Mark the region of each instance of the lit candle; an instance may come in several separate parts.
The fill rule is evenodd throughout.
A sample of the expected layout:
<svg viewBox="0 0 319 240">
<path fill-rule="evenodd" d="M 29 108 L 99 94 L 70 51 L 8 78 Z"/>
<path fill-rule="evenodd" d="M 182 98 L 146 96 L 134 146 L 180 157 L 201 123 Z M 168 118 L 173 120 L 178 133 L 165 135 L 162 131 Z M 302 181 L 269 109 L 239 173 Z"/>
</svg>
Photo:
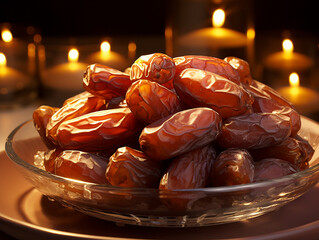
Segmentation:
<svg viewBox="0 0 319 240">
<path fill-rule="evenodd" d="M 319 94 L 315 91 L 311 89 L 304 87 L 300 87 L 299 77 L 297 73 L 294 72 L 290 74 L 289 78 L 289 82 L 290 86 L 281 88 L 278 89 L 278 92 L 295 106 L 298 112 L 304 115 L 307 115 L 319 111 Z"/>
<path fill-rule="evenodd" d="M 83 89 L 82 82 L 84 73 L 88 65 L 83 63 L 78 62 L 79 54 L 78 49 L 72 48 L 68 53 L 68 62 L 66 63 L 60 64 L 49 69 L 43 72 L 43 84 L 47 87 L 58 90 L 67 91 L 79 91 Z"/>
<path fill-rule="evenodd" d="M 289 72 L 290 71 L 300 71 L 308 69 L 313 65 L 313 61 L 308 57 L 302 54 L 294 52 L 294 47 L 293 42 L 289 39 L 285 39 L 282 43 L 282 50 L 281 52 L 277 52 L 270 55 L 265 59 L 265 66 L 268 68 L 281 71 L 284 70 Z"/>
<path fill-rule="evenodd" d="M 15 91 L 23 89 L 28 83 L 29 80 L 25 75 L 18 71 L 14 69 L 7 66 L 7 62 L 5 54 L 1 53 L 0 54 L 0 95 L 5 95 Z"/>
<path fill-rule="evenodd" d="M 120 54 L 113 51 L 111 51 L 111 46 L 109 42 L 107 41 L 103 41 L 100 46 L 100 51 L 93 54 L 89 56 L 88 61 L 90 64 L 99 63 L 119 70 L 123 70 L 127 67 L 127 63 L 124 57 Z"/>
<path fill-rule="evenodd" d="M 240 32 L 230 29 L 221 27 L 224 25 L 226 16 L 224 10 L 218 9 L 214 11 L 212 17 L 212 21 L 213 27 L 200 29 L 192 32 L 183 36 L 179 39 L 179 43 L 185 47 L 200 48 L 206 48 L 208 47 L 213 49 L 224 48 L 236 48 L 245 46 L 247 43 L 247 39 L 246 35 Z"/>
</svg>

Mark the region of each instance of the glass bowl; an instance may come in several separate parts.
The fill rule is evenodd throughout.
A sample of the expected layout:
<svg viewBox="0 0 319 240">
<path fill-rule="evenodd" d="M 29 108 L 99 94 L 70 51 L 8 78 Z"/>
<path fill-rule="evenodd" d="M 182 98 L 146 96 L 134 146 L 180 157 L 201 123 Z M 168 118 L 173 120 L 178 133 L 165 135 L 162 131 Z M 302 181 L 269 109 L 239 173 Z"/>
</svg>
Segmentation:
<svg viewBox="0 0 319 240">
<path fill-rule="evenodd" d="M 143 226 L 170 227 L 184 227 L 205 226 L 239 221 L 259 216 L 274 210 L 299 197 L 319 181 L 319 151 L 317 147 L 319 143 L 319 124 L 302 116 L 302 127 L 299 134 L 311 143 L 315 150 L 314 156 L 310 162 L 310 168 L 300 172 L 287 176 L 263 182 L 233 186 L 169 191 L 149 188 L 127 188 L 96 184 L 79 181 L 57 176 L 34 166 L 34 155 L 40 150 L 46 149 L 33 125 L 33 121 L 27 121 L 16 128 L 9 136 L 6 143 L 6 152 L 24 176 L 42 193 L 50 198 L 59 202 L 63 205 L 95 217 L 123 224 L 131 224 Z"/>
</svg>

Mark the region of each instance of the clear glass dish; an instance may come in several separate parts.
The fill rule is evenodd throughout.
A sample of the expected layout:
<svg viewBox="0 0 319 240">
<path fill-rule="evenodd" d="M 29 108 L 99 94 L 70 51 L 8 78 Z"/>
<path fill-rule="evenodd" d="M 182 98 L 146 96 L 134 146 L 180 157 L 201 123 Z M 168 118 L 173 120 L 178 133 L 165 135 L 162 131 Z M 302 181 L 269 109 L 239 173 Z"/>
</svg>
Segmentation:
<svg viewBox="0 0 319 240">
<path fill-rule="evenodd" d="M 61 177 L 42 170 L 34 165 L 34 156 L 37 151 L 46 149 L 33 125 L 33 121 L 27 121 L 16 128 L 8 137 L 6 144 L 6 150 L 7 154 L 21 172 L 40 192 L 64 205 L 75 209 L 88 215 L 122 224 L 131 224 L 145 226 L 168 227 L 182 227 L 205 226 L 239 221 L 259 216 L 274 210 L 299 197 L 319 181 L 319 132 L 319 124 L 302 116 L 302 127 L 299 134 L 308 140 L 316 150 L 310 164 L 310 168 L 288 176 L 263 182 L 233 186 L 169 191 L 147 188 L 125 188 L 94 184 Z"/>
</svg>

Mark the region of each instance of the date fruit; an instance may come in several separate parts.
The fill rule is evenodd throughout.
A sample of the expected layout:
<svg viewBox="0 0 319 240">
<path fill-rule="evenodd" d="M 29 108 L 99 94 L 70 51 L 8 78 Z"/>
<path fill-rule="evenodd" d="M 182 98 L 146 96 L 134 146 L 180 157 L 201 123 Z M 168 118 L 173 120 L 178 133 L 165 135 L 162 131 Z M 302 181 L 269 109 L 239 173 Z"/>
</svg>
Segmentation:
<svg viewBox="0 0 319 240">
<path fill-rule="evenodd" d="M 91 153 L 74 150 L 65 150 L 59 154 L 55 159 L 55 166 L 54 173 L 60 176 L 74 179 L 94 183 L 103 184 L 107 183 L 105 176 L 105 172 L 107 165 L 107 159 L 97 155 Z"/>
<path fill-rule="evenodd" d="M 254 168 L 253 159 L 247 150 L 241 149 L 229 148 L 219 154 L 213 164 L 210 177 L 211 183 L 214 186 L 226 186 L 244 184 L 253 182 L 254 176 Z"/>
<path fill-rule="evenodd" d="M 154 161 L 150 159 L 142 152 L 129 147 L 121 147 L 110 157 L 108 165 L 105 174 L 106 178 L 110 184 L 114 186 L 127 187 L 152 187 L 156 188 L 158 186 L 161 176 L 162 171 L 160 162 Z"/>
<path fill-rule="evenodd" d="M 238 71 L 232 67 L 229 63 L 221 59 L 213 57 L 206 56 L 202 56 L 191 55 L 187 56 L 175 57 L 174 60 L 176 67 L 176 76 L 177 76 L 184 70 L 188 68 L 191 68 L 203 70 L 219 75 L 237 84 L 240 84 L 240 77 Z"/>
<path fill-rule="evenodd" d="M 291 130 L 290 118 L 280 114 L 266 113 L 251 113 L 253 114 L 242 115 L 226 119 L 223 123 L 221 134 L 219 135 L 218 142 L 221 147 L 228 148 L 240 148 L 251 149 L 262 148 L 275 145 L 280 143 L 287 139 L 290 136 Z"/>
<path fill-rule="evenodd" d="M 224 61 L 228 62 L 233 68 L 237 70 L 240 77 L 239 79 L 241 83 L 250 85 L 252 82 L 252 78 L 249 65 L 245 60 L 235 57 L 231 56 L 225 58 Z"/>
<path fill-rule="evenodd" d="M 33 112 L 33 121 L 34 125 L 40 136 L 45 145 L 50 149 L 54 149 L 56 146 L 54 142 L 49 138 L 46 135 L 46 131 L 47 125 L 50 120 L 50 118 L 60 109 L 58 108 L 51 107 L 49 106 L 43 105 L 39 107 Z"/>
<path fill-rule="evenodd" d="M 173 190 L 176 189 L 183 189 L 202 188 L 207 186 L 211 167 L 216 157 L 216 152 L 212 146 L 208 145 L 196 149 L 178 156 L 172 160 L 162 178 L 160 182 L 159 189 Z"/>
<path fill-rule="evenodd" d="M 216 139 L 220 132 L 221 126 L 221 118 L 217 112 L 209 108 L 195 108 L 181 111 L 152 123 L 144 128 L 139 138 L 140 147 L 145 154 L 154 160 L 165 160 L 171 158 L 199 147 L 203 146 Z"/>
<path fill-rule="evenodd" d="M 143 55 L 140 57 L 132 64 L 130 72 L 130 79 L 133 81 L 144 79 L 156 82 L 160 84 L 163 84 L 173 79 L 176 71 L 175 66 L 174 60 L 170 57 L 162 53 L 153 53 L 155 54 Z"/>
<path fill-rule="evenodd" d="M 243 114 L 250 111 L 253 100 L 252 98 L 245 89 L 231 81 L 217 74 L 202 70 L 194 69 L 186 69 L 175 78 L 173 84 L 178 95 L 185 104 L 191 107 L 208 107 L 213 109 L 219 113 L 223 119 L 226 118 Z"/>
<path fill-rule="evenodd" d="M 133 114 L 140 120 L 145 123 L 149 124 L 164 117 L 182 110 L 182 105 L 177 95 L 173 92 L 161 85 L 157 83 L 146 80 L 138 80 L 131 85 L 126 94 L 126 101 Z"/>
<path fill-rule="evenodd" d="M 91 152 L 96 151 L 101 151 L 117 147 L 126 143 L 141 129 L 140 124 L 131 112 L 129 108 L 117 108 L 119 109 L 103 110 L 94 112 L 71 119 L 62 123 L 57 130 L 57 141 L 61 148 L 66 149 L 74 149 Z"/>
<path fill-rule="evenodd" d="M 106 101 L 110 101 L 113 98 L 119 97 L 125 95 L 126 91 L 130 87 L 131 83 L 129 75 L 118 70 L 99 64 L 93 64 L 88 66 L 84 74 L 83 83 L 84 89 L 96 96 L 103 97 Z"/>
<path fill-rule="evenodd" d="M 255 167 L 254 182 L 259 182 L 268 180 L 278 178 L 298 172 L 298 170 L 296 166 L 289 162 L 280 159 L 272 158 L 267 158 L 260 161 L 255 162 L 254 165 Z"/>
</svg>

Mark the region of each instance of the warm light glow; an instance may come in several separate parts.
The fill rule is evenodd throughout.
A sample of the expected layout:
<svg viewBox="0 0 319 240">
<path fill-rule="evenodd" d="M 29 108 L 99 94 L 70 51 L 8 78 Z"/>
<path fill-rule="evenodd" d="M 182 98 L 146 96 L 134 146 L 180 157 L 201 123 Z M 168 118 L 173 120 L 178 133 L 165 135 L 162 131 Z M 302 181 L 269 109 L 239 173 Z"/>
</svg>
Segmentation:
<svg viewBox="0 0 319 240">
<path fill-rule="evenodd" d="M 110 43 L 107 41 L 103 41 L 100 46 L 100 48 L 101 52 L 106 53 L 110 52 L 111 48 Z"/>
<path fill-rule="evenodd" d="M 216 10 L 215 10 L 212 17 L 212 21 L 213 27 L 222 27 L 225 21 L 225 13 L 222 9 L 218 9 Z"/>
<path fill-rule="evenodd" d="M 6 66 L 7 61 L 6 60 L 6 56 L 2 53 L 0 53 L 0 67 L 2 67 Z"/>
<path fill-rule="evenodd" d="M 35 50 L 35 44 L 31 43 L 29 43 L 28 46 L 28 57 L 30 58 L 34 58 L 35 56 L 35 52 L 36 48 Z"/>
<path fill-rule="evenodd" d="M 247 38 L 250 39 L 254 39 L 255 37 L 255 32 L 254 28 L 249 28 L 247 31 Z"/>
<path fill-rule="evenodd" d="M 284 52 L 287 53 L 292 53 L 294 49 L 294 47 L 292 41 L 289 39 L 285 39 L 282 43 L 282 47 Z"/>
<path fill-rule="evenodd" d="M 69 63 L 70 62 L 77 62 L 79 57 L 79 53 L 77 49 L 73 48 L 69 51 L 68 56 Z"/>
<path fill-rule="evenodd" d="M 299 85 L 299 77 L 297 73 L 294 72 L 290 74 L 289 77 L 289 82 L 290 86 L 294 87 L 298 87 Z"/>
<path fill-rule="evenodd" d="M 128 51 L 131 52 L 135 52 L 136 50 L 136 44 L 134 42 L 130 42 L 128 45 Z"/>
<path fill-rule="evenodd" d="M 12 33 L 9 31 L 11 30 L 5 29 L 3 31 L 2 29 L 1 36 L 3 41 L 6 42 L 11 42 L 13 37 L 12 38 Z"/>
</svg>

